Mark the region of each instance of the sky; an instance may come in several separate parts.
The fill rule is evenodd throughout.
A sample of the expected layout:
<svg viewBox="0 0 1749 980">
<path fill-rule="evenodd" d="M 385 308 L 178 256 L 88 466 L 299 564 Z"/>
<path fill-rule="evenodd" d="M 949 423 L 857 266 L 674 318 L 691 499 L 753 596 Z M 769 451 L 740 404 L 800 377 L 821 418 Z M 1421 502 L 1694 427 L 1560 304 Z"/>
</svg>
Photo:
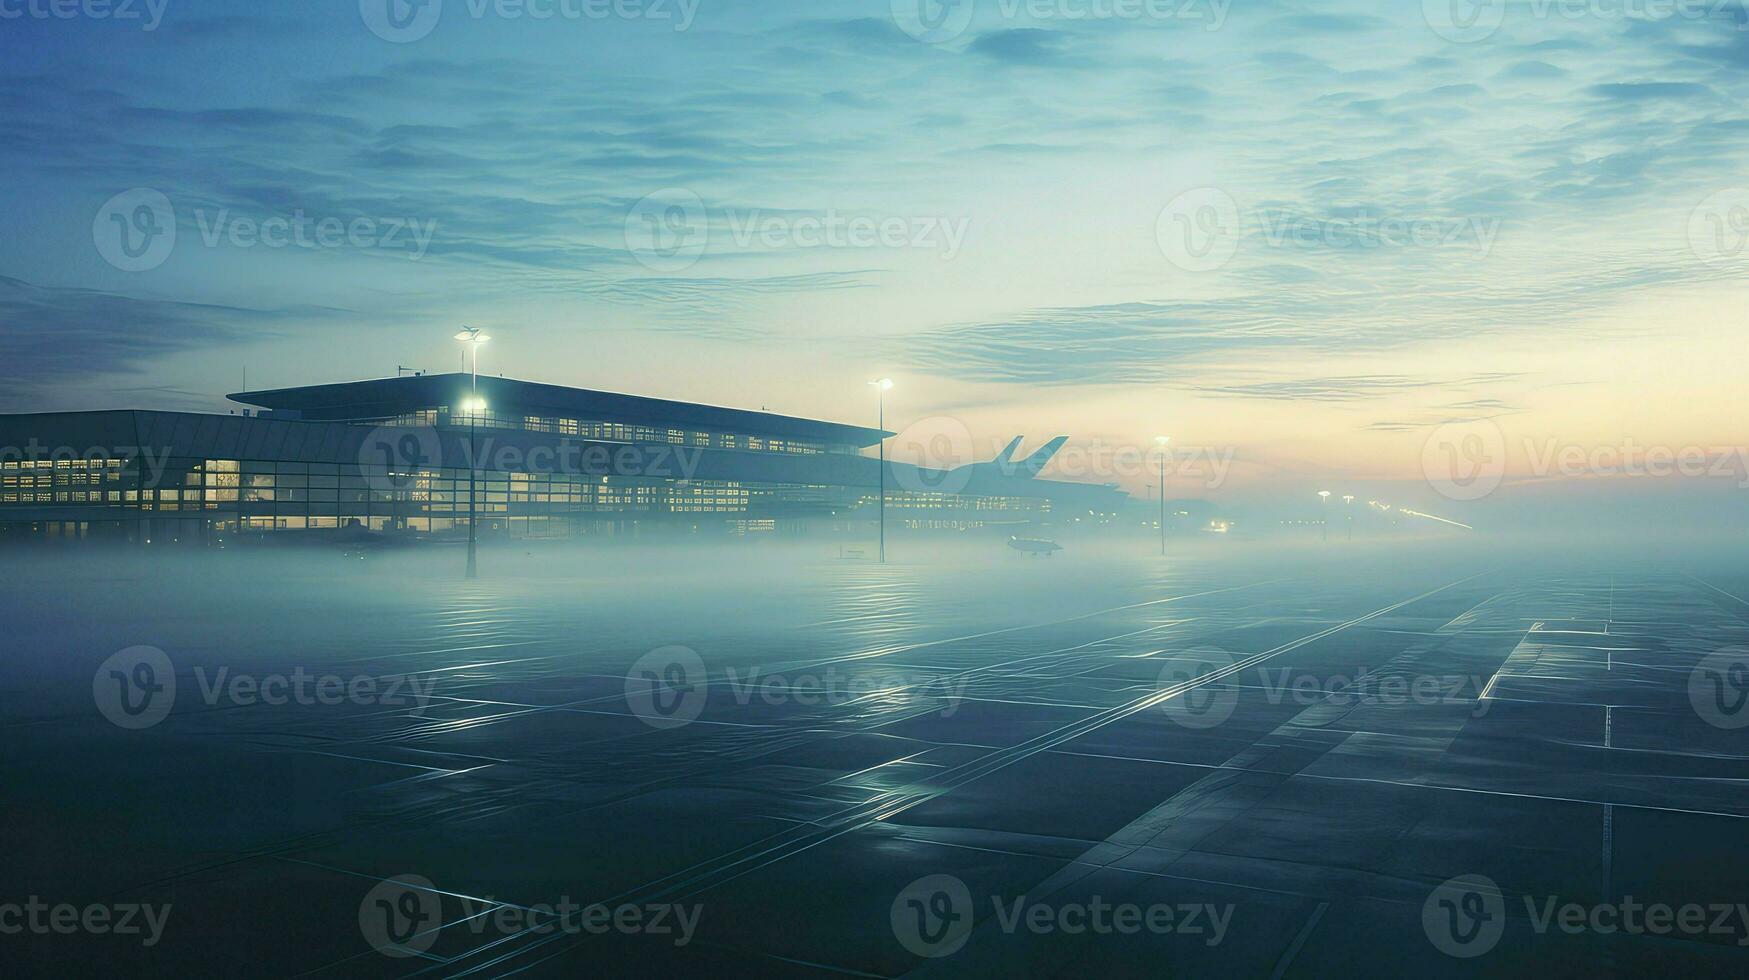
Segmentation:
<svg viewBox="0 0 1749 980">
<path fill-rule="evenodd" d="M 1147 493 L 1155 436 L 1172 436 L 1171 493 L 1211 497 L 1397 487 L 1463 513 L 1475 474 L 1447 479 L 1481 451 L 1481 481 L 1514 487 L 1635 477 L 1691 450 L 1689 474 L 1742 495 L 1741 331 L 1749 224 L 1749 20 L 1737 0 L 1453 0 L 1297 3 L 1277 0 L 424 0 L 0 0 L 5 235 L 0 237 L 1 411 L 147 407 L 226 412 L 225 392 L 458 369 L 460 324 L 488 331 L 481 372 L 872 424 L 882 376 L 896 457 L 941 465 L 989 457 L 1012 436 L 1073 438 L 1055 473 Z"/>
</svg>

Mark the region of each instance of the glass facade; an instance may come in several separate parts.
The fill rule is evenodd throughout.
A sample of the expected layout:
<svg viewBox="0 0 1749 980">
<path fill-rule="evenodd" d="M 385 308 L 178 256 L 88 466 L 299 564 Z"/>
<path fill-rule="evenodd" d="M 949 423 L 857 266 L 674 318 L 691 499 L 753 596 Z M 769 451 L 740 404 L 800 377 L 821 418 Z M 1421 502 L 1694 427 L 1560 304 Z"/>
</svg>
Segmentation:
<svg viewBox="0 0 1749 980">
<path fill-rule="evenodd" d="M 7 460 L 0 464 L 0 505 L 43 504 L 84 504 L 121 505 L 138 501 L 139 474 L 136 467 L 121 459 Z"/>
<path fill-rule="evenodd" d="M 825 453 L 857 454 L 860 450 L 856 446 L 758 434 L 702 430 L 529 414 L 517 409 L 487 409 L 471 414 L 465 409 L 439 406 L 411 411 L 387 420 L 383 424 L 406 426 L 443 426 L 515 429 L 575 437 L 604 442 L 656 444 L 806 455 Z"/>
<path fill-rule="evenodd" d="M 641 526 L 751 533 L 806 530 L 813 523 L 843 525 L 871 521 L 878 506 L 875 463 L 861 447 L 880 435 L 873 429 L 744 411 L 579 391 L 574 408 L 525 409 L 528 404 L 567 404 L 562 398 L 517 382 L 481 379 L 482 394 L 495 400 L 475 418 L 464 414 L 453 378 L 363 382 L 358 390 L 291 389 L 283 409 L 228 415 L 140 410 L 0 416 L 0 531 L 103 528 L 132 540 L 208 538 L 210 532 L 254 532 L 360 527 L 374 532 L 443 536 L 465 534 L 472 511 L 484 533 L 534 537 L 630 531 Z M 888 518 L 916 528 L 947 521 L 957 527 L 1046 517 L 1057 500 L 1076 513 L 1122 495 L 1102 488 L 984 476 L 980 494 L 907 490 L 887 482 Z M 470 423 L 504 434 L 491 449 L 480 445 L 475 502 L 470 512 Z"/>
<path fill-rule="evenodd" d="M 93 509 L 92 520 L 120 518 L 96 512 L 106 509 L 137 511 L 140 516 L 194 518 L 217 530 L 267 531 L 337 528 L 355 524 L 371 530 L 443 535 L 465 529 L 470 511 L 469 472 L 464 468 L 397 470 L 386 466 L 310 462 L 168 458 L 152 468 L 132 459 L 10 461 L 0 464 L 0 506 L 81 505 Z M 711 519 L 741 533 L 787 518 L 865 518 L 879 505 L 879 494 L 849 487 L 480 470 L 476 476 L 474 510 L 483 526 L 515 536 L 559 536 L 584 532 L 592 523 L 645 519 Z M 887 507 L 898 516 L 951 515 L 960 523 L 980 517 L 1048 513 L 1049 501 L 1035 498 L 978 496 L 888 490 Z"/>
</svg>

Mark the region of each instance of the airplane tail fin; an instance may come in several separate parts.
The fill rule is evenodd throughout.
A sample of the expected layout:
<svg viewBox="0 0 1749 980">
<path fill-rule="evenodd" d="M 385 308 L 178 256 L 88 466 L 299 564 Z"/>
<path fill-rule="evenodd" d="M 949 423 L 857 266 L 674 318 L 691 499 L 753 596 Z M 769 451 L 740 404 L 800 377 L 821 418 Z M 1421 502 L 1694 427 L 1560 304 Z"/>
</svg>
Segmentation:
<svg viewBox="0 0 1749 980">
<path fill-rule="evenodd" d="M 1068 440 L 1068 435 L 1055 437 L 1019 465 L 1029 476 L 1037 476 Z"/>
</svg>

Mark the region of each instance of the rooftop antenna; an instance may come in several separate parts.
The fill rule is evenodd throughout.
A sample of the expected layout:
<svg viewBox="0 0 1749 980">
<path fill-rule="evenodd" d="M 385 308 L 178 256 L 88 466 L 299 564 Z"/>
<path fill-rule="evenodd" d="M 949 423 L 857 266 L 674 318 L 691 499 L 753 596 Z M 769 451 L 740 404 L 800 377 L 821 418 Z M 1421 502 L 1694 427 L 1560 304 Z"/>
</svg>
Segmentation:
<svg viewBox="0 0 1749 980">
<path fill-rule="evenodd" d="M 411 373 L 415 377 L 421 376 L 424 372 L 423 369 L 418 369 L 397 365 L 397 377 L 400 377 L 407 373 Z"/>
</svg>

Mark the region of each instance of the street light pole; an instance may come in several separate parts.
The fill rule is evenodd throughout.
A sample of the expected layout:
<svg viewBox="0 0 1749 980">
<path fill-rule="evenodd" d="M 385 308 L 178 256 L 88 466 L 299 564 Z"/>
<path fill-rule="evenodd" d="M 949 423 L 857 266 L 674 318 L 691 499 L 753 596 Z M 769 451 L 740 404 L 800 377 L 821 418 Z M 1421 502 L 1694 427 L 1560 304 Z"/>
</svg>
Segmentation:
<svg viewBox="0 0 1749 980">
<path fill-rule="evenodd" d="M 1331 491 L 1319 491 L 1318 494 L 1321 500 L 1320 510 L 1321 516 L 1321 530 L 1323 543 L 1327 545 L 1328 541 L 1328 500 L 1331 495 Z"/>
<path fill-rule="evenodd" d="M 472 350 L 472 362 L 470 396 L 466 407 L 469 417 L 469 517 L 465 576 L 468 580 L 477 578 L 477 424 L 482 407 L 477 391 L 478 358 L 479 348 L 491 338 L 476 328 L 464 326 L 455 336 L 456 340 L 466 343 Z"/>
<path fill-rule="evenodd" d="M 1160 553 L 1163 558 L 1166 554 L 1166 505 L 1164 476 L 1165 448 L 1171 437 L 1163 436 L 1158 436 L 1155 441 L 1160 448 L 1158 461 L 1159 467 L 1159 523 Z"/>
<path fill-rule="evenodd" d="M 473 365 L 469 412 L 470 427 L 469 450 L 469 461 L 470 465 L 469 484 L 470 504 L 465 578 L 477 579 L 477 422 L 479 412 L 477 390 L 477 366 L 478 346 L 474 345 Z"/>
<path fill-rule="evenodd" d="M 886 470 L 884 415 L 884 393 L 894 385 L 891 379 L 884 378 L 868 383 L 877 388 L 877 426 L 880 434 L 879 451 L 879 487 L 878 546 L 879 562 L 884 564 L 886 560 L 885 541 Z"/>
</svg>

